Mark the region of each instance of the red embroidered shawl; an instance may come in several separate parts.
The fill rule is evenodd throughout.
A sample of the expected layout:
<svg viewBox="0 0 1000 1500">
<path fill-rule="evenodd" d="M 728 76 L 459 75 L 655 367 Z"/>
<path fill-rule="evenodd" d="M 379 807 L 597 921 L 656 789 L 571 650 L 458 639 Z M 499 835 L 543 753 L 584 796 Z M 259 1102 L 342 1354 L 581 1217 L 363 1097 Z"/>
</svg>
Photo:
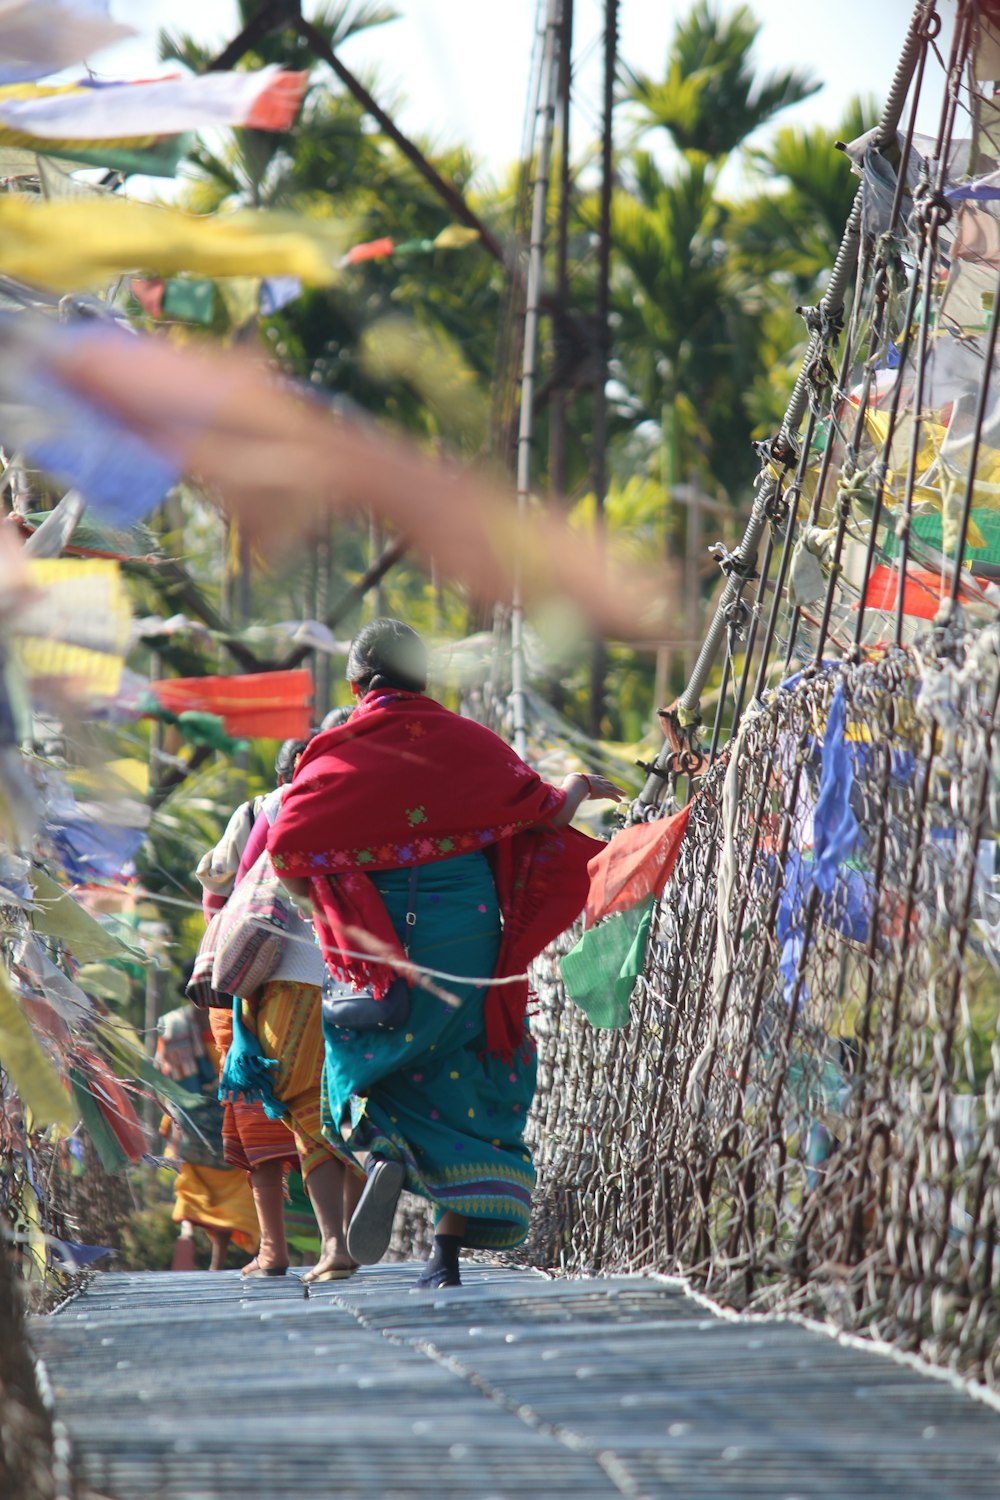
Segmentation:
<svg viewBox="0 0 1000 1500">
<path fill-rule="evenodd" d="M 278 872 L 310 879 L 316 929 L 330 970 L 382 994 L 393 976 L 392 960 L 403 955 L 382 900 L 365 872 L 410 867 L 481 849 L 491 854 L 504 929 L 495 978 L 520 974 L 543 947 L 576 919 L 588 896 L 587 861 L 603 846 L 572 829 L 555 830 L 546 826 L 565 801 L 565 793 L 544 782 L 498 735 L 419 694 L 375 692 L 364 698 L 347 724 L 316 736 L 305 751 L 267 844 Z M 486 1002 L 487 1045 L 491 1052 L 509 1054 L 521 1044 L 528 983 L 490 988 Z M 351 951 L 384 955 L 384 961 L 351 957 Z"/>
</svg>

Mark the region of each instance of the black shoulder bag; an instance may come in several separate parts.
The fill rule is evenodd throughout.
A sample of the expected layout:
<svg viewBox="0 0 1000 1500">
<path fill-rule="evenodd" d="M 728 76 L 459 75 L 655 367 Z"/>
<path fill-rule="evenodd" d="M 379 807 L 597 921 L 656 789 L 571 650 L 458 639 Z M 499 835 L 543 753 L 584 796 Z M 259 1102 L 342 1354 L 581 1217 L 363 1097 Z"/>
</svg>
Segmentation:
<svg viewBox="0 0 1000 1500">
<path fill-rule="evenodd" d="M 351 982 L 335 979 L 328 971 L 322 989 L 322 1019 L 325 1027 L 360 1031 L 381 1030 L 397 1030 L 406 1024 L 409 1019 L 411 1004 L 411 982 L 402 976 L 394 977 L 381 1001 L 376 999 L 370 986 L 359 990 L 352 989 Z M 403 952 L 409 957 L 410 935 L 416 923 L 415 902 L 418 869 L 415 865 L 411 870 L 407 899 L 406 925 L 408 933 Z"/>
</svg>

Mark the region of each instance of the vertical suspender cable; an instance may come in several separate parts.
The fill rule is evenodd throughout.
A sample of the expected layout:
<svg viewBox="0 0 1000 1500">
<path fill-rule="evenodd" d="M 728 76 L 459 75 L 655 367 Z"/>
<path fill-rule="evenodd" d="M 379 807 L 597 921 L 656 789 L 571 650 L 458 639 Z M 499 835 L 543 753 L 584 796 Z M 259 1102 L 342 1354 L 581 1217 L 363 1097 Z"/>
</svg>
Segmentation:
<svg viewBox="0 0 1000 1500">
<path fill-rule="evenodd" d="M 559 58 L 559 37 L 562 21 L 562 0 L 549 0 L 536 119 L 535 146 L 536 163 L 533 192 L 533 206 L 526 281 L 526 303 L 517 458 L 517 504 L 519 517 L 523 517 L 530 502 L 536 378 L 546 219 Z M 527 751 L 525 662 L 524 655 L 524 617 L 520 583 L 516 582 L 512 601 L 511 624 L 511 700 L 514 748 L 523 759 Z"/>
<path fill-rule="evenodd" d="M 776 484 L 769 478 L 760 485 L 747 525 L 690 679 L 678 703 L 683 713 L 696 715 L 704 687 L 726 633 L 729 608 L 741 597 L 767 523 L 767 510 Z M 907 35 L 877 130 L 876 144 L 883 146 L 893 142 L 916 66 L 921 53 L 927 18 L 934 8 L 934 0 L 918 0 L 912 14 Z M 855 271 L 860 240 L 861 212 L 860 187 L 819 309 L 825 322 L 842 309 L 847 288 Z M 806 411 L 809 368 L 824 346 L 824 337 L 820 330 L 812 334 L 806 356 L 788 404 L 781 428 L 782 437 L 795 435 Z M 660 803 L 666 786 L 661 768 L 665 766 L 672 747 L 665 741 L 638 799 L 639 806 Z"/>
</svg>

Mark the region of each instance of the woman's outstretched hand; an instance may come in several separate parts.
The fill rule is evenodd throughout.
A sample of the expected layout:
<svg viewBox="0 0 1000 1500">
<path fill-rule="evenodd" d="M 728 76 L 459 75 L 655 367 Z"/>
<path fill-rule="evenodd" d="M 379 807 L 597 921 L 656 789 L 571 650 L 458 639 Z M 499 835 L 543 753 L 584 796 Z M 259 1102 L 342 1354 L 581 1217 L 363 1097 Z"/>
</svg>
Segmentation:
<svg viewBox="0 0 1000 1500">
<path fill-rule="evenodd" d="M 595 773 L 574 773 L 568 775 L 561 785 L 566 797 L 562 807 L 551 821 L 552 827 L 564 827 L 570 823 L 583 802 L 587 800 L 603 800 L 622 801 L 627 794 L 607 778 Z"/>
<path fill-rule="evenodd" d="M 626 795 L 625 791 L 619 787 L 609 779 L 596 773 L 578 773 L 587 784 L 587 793 L 584 800 L 611 800 L 615 802 L 621 802 Z"/>
</svg>

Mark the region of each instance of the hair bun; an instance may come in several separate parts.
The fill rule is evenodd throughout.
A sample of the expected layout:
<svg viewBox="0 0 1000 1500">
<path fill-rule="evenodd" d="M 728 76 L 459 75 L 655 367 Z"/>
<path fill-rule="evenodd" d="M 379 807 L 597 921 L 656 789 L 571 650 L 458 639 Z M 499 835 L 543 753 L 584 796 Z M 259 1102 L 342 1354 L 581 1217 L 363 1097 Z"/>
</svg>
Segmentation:
<svg viewBox="0 0 1000 1500">
<path fill-rule="evenodd" d="M 427 652 L 419 636 L 402 621 L 386 618 L 371 621 L 359 631 L 352 642 L 348 657 L 346 673 L 348 681 L 359 684 L 366 692 L 374 688 L 422 692 L 427 684 Z"/>
</svg>

